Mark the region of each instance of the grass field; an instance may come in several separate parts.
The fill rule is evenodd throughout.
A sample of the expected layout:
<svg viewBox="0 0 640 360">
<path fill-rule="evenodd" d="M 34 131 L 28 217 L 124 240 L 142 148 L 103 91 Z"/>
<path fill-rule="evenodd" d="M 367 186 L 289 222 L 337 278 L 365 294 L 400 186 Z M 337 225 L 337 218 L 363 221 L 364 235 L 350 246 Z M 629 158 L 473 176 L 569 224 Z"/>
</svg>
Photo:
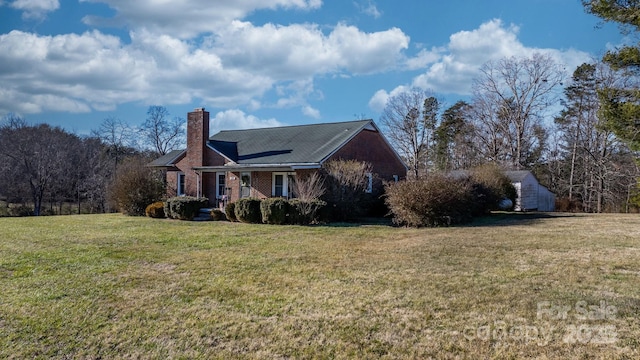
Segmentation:
<svg viewBox="0 0 640 360">
<path fill-rule="evenodd" d="M 0 358 L 126 359 L 215 358 L 439 358 L 640 358 L 640 215 L 516 215 L 498 214 L 466 227 L 435 229 L 409 229 L 384 226 L 321 226 L 307 227 L 185 222 L 109 215 L 92 215 L 32 218 L 0 218 Z"/>
</svg>

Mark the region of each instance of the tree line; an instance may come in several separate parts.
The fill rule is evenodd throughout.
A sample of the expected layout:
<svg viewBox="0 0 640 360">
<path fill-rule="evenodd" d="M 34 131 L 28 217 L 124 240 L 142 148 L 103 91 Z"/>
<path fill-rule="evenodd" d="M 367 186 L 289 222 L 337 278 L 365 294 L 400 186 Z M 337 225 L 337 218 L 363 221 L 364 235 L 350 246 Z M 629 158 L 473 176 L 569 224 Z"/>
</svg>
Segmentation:
<svg viewBox="0 0 640 360">
<path fill-rule="evenodd" d="M 531 170 L 545 186 L 558 195 L 560 210 L 595 212 L 612 211 L 616 212 L 636 210 L 640 204 L 638 180 L 640 173 L 637 145 L 629 141 L 629 133 L 621 134 L 612 123 L 618 120 L 605 111 L 611 104 L 602 96 L 609 93 L 612 87 L 629 82 L 629 75 L 616 70 L 604 62 L 585 63 L 576 68 L 571 77 L 566 78 L 563 68 L 548 55 L 534 54 L 529 57 L 512 57 L 488 62 L 481 67 L 481 74 L 473 83 L 473 95 L 469 101 L 460 101 L 443 110 L 437 96 L 426 90 L 414 88 L 390 98 L 381 117 L 381 125 L 410 167 L 410 176 L 414 178 L 426 177 L 434 173 L 473 168 L 488 163 L 496 164 L 506 170 Z"/>
<path fill-rule="evenodd" d="M 536 54 L 526 57 L 510 57 L 484 63 L 472 85 L 472 95 L 469 101 L 460 101 L 445 109 L 436 94 L 420 89 L 411 89 L 390 98 L 380 118 L 380 123 L 389 139 L 409 165 L 411 178 L 426 177 L 431 173 L 474 168 L 487 163 L 496 164 L 505 169 L 525 169 L 533 171 L 541 182 L 558 195 L 560 210 L 593 212 L 637 210 L 640 205 L 640 76 L 640 47 L 636 44 L 607 52 L 602 60 L 580 65 L 570 75 L 548 55 Z M 76 204 L 76 211 L 101 212 L 113 210 L 115 206 L 111 198 L 120 168 L 133 158 L 139 163 L 164 154 L 184 143 L 184 119 L 171 117 L 163 106 L 150 106 L 146 119 L 137 130 L 116 118 L 107 118 L 89 137 L 82 137 L 45 124 L 29 126 L 21 117 L 9 114 L 0 123 L 0 201 L 32 206 L 32 212 L 37 215 L 44 210 L 61 213 L 64 204 Z M 607 21 L 618 23 L 623 31 L 630 33 L 640 31 L 640 5 L 623 0 L 582 0 L 585 10 Z"/>
<path fill-rule="evenodd" d="M 139 127 L 132 127 L 115 117 L 108 117 L 88 136 L 79 136 L 63 129 L 45 124 L 29 125 L 25 119 L 15 114 L 9 114 L 0 120 L 0 215 L 31 215 L 73 213 L 101 213 L 117 210 L 116 197 L 119 191 L 118 184 L 118 174 L 135 170 L 152 171 L 144 168 L 144 164 L 161 155 L 184 144 L 185 122 L 180 118 L 172 118 L 164 106 L 150 106 L 146 118 Z M 162 174 L 156 174 L 156 178 L 162 181 Z"/>
</svg>

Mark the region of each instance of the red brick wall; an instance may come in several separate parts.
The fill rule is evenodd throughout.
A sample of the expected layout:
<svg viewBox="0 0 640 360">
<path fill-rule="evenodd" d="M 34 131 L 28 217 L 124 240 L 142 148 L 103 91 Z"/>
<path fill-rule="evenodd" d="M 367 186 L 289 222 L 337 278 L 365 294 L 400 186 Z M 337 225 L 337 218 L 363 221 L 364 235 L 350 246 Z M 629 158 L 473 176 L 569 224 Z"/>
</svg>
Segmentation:
<svg viewBox="0 0 640 360">
<path fill-rule="evenodd" d="M 272 172 L 252 172 L 252 187 L 253 185 L 252 197 L 261 198 L 266 198 L 271 197 L 272 189 Z"/>
<path fill-rule="evenodd" d="M 250 197 L 259 198 L 266 198 L 271 196 L 271 180 L 272 172 L 255 172 L 251 172 L 251 185 L 252 185 Z M 238 200 L 240 196 L 240 180 L 241 172 L 229 172 L 227 175 L 227 187 L 232 188 L 230 200 L 232 202 Z"/>
<path fill-rule="evenodd" d="M 272 196 L 273 186 L 273 172 L 265 171 L 259 172 L 255 171 L 251 173 L 251 182 L 252 186 L 251 193 L 251 197 L 258 198 L 268 198 Z M 240 172 L 229 172 L 227 175 L 227 187 L 232 188 L 230 199 L 231 202 L 238 200 L 240 195 Z M 317 170 L 301 170 L 296 172 L 297 177 L 306 175 Z"/>
<path fill-rule="evenodd" d="M 176 196 L 177 186 L 177 178 L 178 172 L 176 171 L 167 171 L 166 176 L 166 194 L 167 198 Z"/>
<path fill-rule="evenodd" d="M 397 175 L 401 179 L 406 178 L 406 169 L 379 132 L 368 130 L 363 130 L 331 157 L 331 159 L 338 159 L 364 161 L 371 163 L 373 168 L 373 172 L 379 176 L 382 180 L 393 180 L 393 175 Z"/>
<path fill-rule="evenodd" d="M 234 202 L 238 200 L 239 199 L 240 189 L 240 173 L 234 172 L 227 172 L 227 177 L 226 179 L 227 183 L 227 187 L 231 188 L 231 193 L 229 199 L 230 202 Z"/>
</svg>

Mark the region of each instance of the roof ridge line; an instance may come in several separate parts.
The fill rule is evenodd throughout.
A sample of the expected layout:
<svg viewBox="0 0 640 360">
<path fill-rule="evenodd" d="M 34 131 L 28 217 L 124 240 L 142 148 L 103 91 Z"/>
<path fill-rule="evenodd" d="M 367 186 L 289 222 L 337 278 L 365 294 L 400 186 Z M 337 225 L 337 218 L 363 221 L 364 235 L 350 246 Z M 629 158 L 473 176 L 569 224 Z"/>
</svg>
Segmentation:
<svg viewBox="0 0 640 360">
<path fill-rule="evenodd" d="M 297 125 L 289 125 L 281 126 L 265 127 L 255 128 L 241 129 L 237 129 L 221 130 L 217 133 L 228 132 L 251 131 L 256 130 L 279 129 L 287 128 L 302 127 L 312 126 L 325 125 L 345 124 L 349 123 L 364 122 L 373 122 L 373 119 L 363 119 L 359 120 L 341 121 L 322 123 L 305 124 Z M 213 135 L 208 138 L 211 139 Z"/>
</svg>

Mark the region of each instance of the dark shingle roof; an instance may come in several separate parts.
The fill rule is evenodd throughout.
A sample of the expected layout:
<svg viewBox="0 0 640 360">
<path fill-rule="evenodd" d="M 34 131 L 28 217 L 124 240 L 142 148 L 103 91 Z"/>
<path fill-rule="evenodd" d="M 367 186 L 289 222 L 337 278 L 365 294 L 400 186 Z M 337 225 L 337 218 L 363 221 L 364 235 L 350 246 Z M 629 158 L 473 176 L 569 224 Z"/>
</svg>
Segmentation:
<svg viewBox="0 0 640 360">
<path fill-rule="evenodd" d="M 173 167 L 177 161 L 178 161 L 186 154 L 186 150 L 174 150 L 164 155 L 148 164 L 148 166 L 153 167 Z"/>
<path fill-rule="evenodd" d="M 221 131 L 210 138 L 209 145 L 216 150 L 231 160 L 239 164 L 276 164 L 299 163 L 320 163 L 336 151 L 368 125 L 373 130 L 377 130 L 370 119 L 346 122 L 254 129 Z"/>
</svg>

